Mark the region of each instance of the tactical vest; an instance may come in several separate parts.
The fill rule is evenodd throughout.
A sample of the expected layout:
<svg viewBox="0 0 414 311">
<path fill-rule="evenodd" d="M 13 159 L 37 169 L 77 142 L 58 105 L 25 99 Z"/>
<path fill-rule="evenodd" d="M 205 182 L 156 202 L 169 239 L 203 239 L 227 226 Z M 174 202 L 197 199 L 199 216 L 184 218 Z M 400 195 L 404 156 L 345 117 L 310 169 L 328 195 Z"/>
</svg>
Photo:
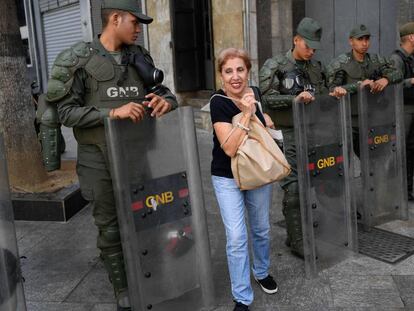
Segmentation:
<svg viewBox="0 0 414 311">
<path fill-rule="evenodd" d="M 307 65 L 306 69 L 299 69 L 297 65 L 290 62 L 283 67 L 278 72 L 278 78 L 280 82 L 280 87 L 279 92 L 283 95 L 298 95 L 303 89 L 303 85 L 299 84 L 310 84 L 314 88 L 315 94 L 319 94 L 324 93 L 323 78 L 321 68 L 317 66 L 317 64 L 311 62 Z M 296 76 L 301 73 L 304 77 L 302 83 L 294 83 L 294 87 L 288 88 L 286 86 L 286 78 Z"/>
<path fill-rule="evenodd" d="M 84 68 L 89 74 L 85 84 L 85 106 L 94 106 L 100 108 L 117 108 L 130 102 L 141 103 L 146 94 L 142 80 L 134 68 L 130 65 L 121 64 L 121 65 L 116 64 L 110 59 L 96 54 L 93 55 Z M 105 143 L 105 136 L 104 125 L 96 127 L 88 128 L 74 128 L 74 135 L 79 144 L 101 144 Z"/>
<path fill-rule="evenodd" d="M 324 80 L 322 72 L 321 67 L 317 62 L 310 61 L 305 68 L 300 71 L 306 72 L 306 83 L 310 83 L 310 84 L 314 89 L 314 94 L 319 95 L 327 92 L 325 87 Z M 291 92 L 282 84 L 287 83 L 283 80 L 291 74 L 295 74 L 297 70 L 297 65 L 289 61 L 277 71 L 277 75 L 280 82 L 279 91 L 281 95 L 297 95 L 297 88 L 291 88 Z M 276 124 L 281 127 L 293 127 L 293 116 L 292 107 L 287 109 L 275 110 L 269 110 L 268 113 Z"/>
<path fill-rule="evenodd" d="M 354 83 L 368 79 L 372 79 L 377 78 L 373 76 L 379 68 L 380 63 L 372 63 L 371 59 L 367 59 L 364 63 L 360 63 L 353 58 L 351 53 L 347 53 L 347 56 L 351 59 L 347 63 L 343 64 L 341 69 L 346 73 L 346 79 L 345 84 L 349 84 Z M 358 109 L 358 95 L 354 93 L 351 97 L 351 115 L 356 116 L 359 114 Z M 358 127 L 358 121 L 354 116 L 353 125 L 354 127 Z M 369 57 L 367 53 L 366 57 Z"/>
<path fill-rule="evenodd" d="M 404 79 L 414 78 L 414 62 L 413 58 L 407 57 L 403 52 L 399 50 L 395 50 L 394 53 L 396 53 L 402 60 L 404 64 Z M 410 87 L 408 88 L 404 88 L 403 93 L 404 91 L 404 105 L 414 105 L 414 87 Z"/>
</svg>

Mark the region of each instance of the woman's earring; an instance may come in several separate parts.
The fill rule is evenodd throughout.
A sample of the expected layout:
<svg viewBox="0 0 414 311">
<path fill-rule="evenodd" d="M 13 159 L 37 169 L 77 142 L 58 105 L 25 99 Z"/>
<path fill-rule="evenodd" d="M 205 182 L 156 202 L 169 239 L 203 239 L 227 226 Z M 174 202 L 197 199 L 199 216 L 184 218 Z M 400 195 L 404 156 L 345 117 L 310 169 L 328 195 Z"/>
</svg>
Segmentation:
<svg viewBox="0 0 414 311">
<path fill-rule="evenodd" d="M 224 83 L 223 80 L 220 80 L 221 84 L 222 89 L 224 87 Z"/>
</svg>

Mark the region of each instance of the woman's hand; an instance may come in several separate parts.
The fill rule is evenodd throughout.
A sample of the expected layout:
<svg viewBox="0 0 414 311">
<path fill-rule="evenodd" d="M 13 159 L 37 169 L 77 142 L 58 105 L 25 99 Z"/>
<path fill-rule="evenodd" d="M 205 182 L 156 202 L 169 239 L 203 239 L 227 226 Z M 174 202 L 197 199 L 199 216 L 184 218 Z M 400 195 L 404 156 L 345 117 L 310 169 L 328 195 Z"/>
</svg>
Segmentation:
<svg viewBox="0 0 414 311">
<path fill-rule="evenodd" d="M 240 101 L 241 107 L 240 107 L 243 114 L 249 116 L 249 117 L 253 116 L 256 112 L 256 102 L 257 102 L 254 96 L 254 93 L 249 92 L 249 93 L 244 94 Z"/>
</svg>

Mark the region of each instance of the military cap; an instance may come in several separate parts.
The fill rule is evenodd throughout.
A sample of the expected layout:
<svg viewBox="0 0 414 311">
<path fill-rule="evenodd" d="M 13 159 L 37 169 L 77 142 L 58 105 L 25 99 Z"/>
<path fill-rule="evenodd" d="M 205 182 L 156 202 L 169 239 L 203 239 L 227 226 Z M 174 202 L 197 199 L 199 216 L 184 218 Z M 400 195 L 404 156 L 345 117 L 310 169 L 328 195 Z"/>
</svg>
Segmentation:
<svg viewBox="0 0 414 311">
<path fill-rule="evenodd" d="M 414 34 L 414 22 L 410 22 L 408 23 L 407 23 L 402 26 L 401 27 L 399 31 L 400 33 L 400 37 L 403 37 L 407 35 Z"/>
<path fill-rule="evenodd" d="M 296 29 L 297 34 L 301 36 L 305 41 L 308 46 L 313 49 L 319 49 L 321 48 L 320 39 L 321 41 L 322 32 L 322 28 L 320 24 L 315 20 L 311 18 L 308 17 L 304 17 L 300 22 L 297 27 L 297 31 Z"/>
<path fill-rule="evenodd" d="M 103 0 L 102 3 L 101 9 L 116 9 L 126 11 L 132 14 L 137 17 L 140 22 L 144 24 L 150 24 L 153 20 L 152 18 L 140 12 L 140 7 L 138 3 L 140 1 L 136 0 Z"/>
<path fill-rule="evenodd" d="M 371 36 L 371 34 L 367 27 L 363 24 L 360 24 L 356 26 L 350 31 L 349 37 L 352 38 L 360 38 L 364 36 Z"/>
</svg>

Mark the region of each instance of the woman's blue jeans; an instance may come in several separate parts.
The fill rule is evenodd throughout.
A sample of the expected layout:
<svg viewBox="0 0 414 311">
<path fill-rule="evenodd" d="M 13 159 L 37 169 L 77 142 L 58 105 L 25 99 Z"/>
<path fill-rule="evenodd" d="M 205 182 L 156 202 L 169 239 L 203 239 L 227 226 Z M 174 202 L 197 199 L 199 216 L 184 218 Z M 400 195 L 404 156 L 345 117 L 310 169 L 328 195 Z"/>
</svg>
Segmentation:
<svg viewBox="0 0 414 311">
<path fill-rule="evenodd" d="M 246 305 L 250 305 L 253 300 L 253 292 L 250 280 L 250 266 L 248 240 L 248 233 L 245 214 L 247 210 L 249 225 L 249 233 L 252 245 L 253 261 L 252 269 L 255 279 L 261 279 L 267 277 L 270 263 L 269 255 L 270 241 L 269 234 L 270 230 L 269 217 L 269 210 L 271 201 L 272 189 L 272 185 L 266 185 L 257 189 L 252 190 L 242 191 L 238 188 L 234 179 L 216 176 L 212 175 L 212 181 L 219 206 L 226 233 L 227 242 L 226 249 L 233 299 Z"/>
</svg>

